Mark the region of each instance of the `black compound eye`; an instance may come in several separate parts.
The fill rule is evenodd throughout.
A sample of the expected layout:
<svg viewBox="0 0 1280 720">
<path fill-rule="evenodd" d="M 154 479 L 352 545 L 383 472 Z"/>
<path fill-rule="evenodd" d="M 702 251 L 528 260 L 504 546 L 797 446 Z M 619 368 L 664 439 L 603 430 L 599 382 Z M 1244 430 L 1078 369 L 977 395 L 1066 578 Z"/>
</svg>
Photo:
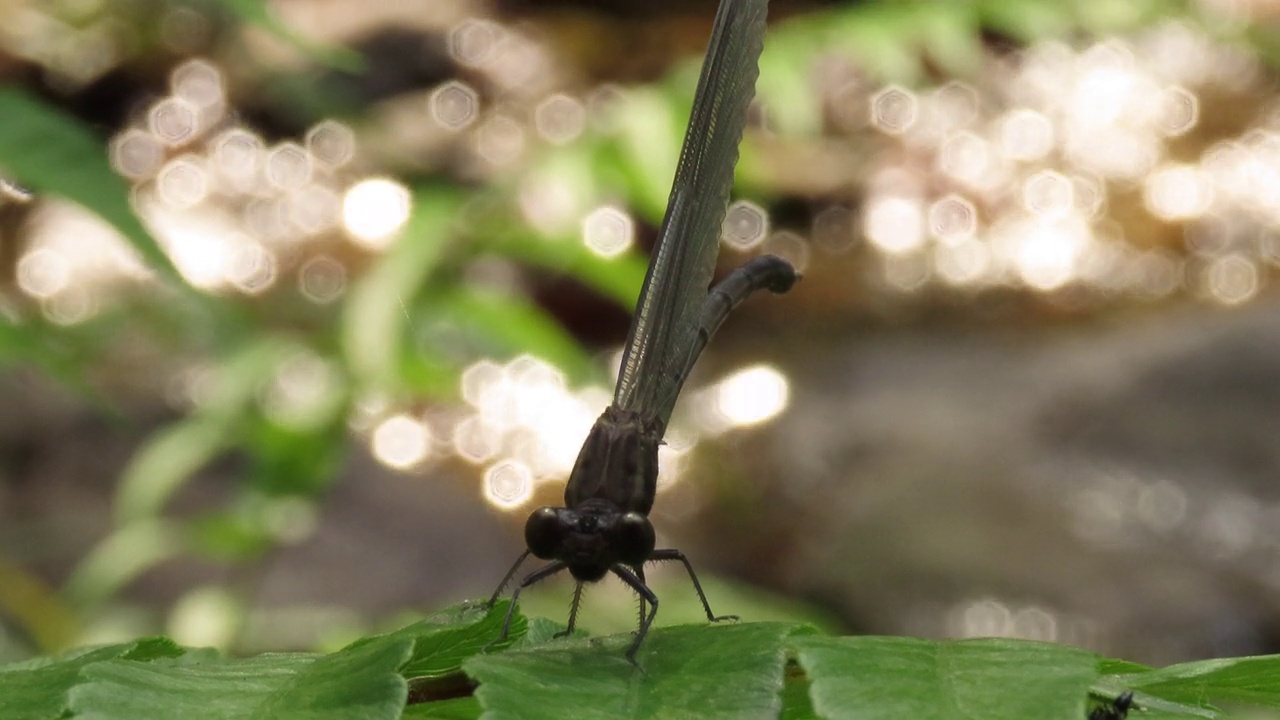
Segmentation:
<svg viewBox="0 0 1280 720">
<path fill-rule="evenodd" d="M 611 531 L 612 540 L 617 551 L 618 559 L 625 564 L 636 565 L 647 561 L 654 548 L 655 534 L 651 524 L 645 515 L 629 511 L 617 519 Z"/>
<path fill-rule="evenodd" d="M 525 530 L 526 545 L 532 554 L 541 559 L 555 559 L 558 555 L 569 528 L 559 509 L 550 507 L 543 507 L 531 513 L 526 523 Z"/>
</svg>

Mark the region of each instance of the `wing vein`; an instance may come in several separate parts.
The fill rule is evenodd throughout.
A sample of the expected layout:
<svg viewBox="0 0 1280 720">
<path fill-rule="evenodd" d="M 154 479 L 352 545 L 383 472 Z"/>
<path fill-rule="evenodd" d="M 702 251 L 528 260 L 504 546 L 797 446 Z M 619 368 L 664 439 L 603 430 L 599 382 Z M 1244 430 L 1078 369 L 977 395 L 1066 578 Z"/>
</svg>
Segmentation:
<svg viewBox="0 0 1280 720">
<path fill-rule="evenodd" d="M 714 272 L 723 217 L 728 201 L 741 137 L 758 72 L 757 61 L 763 45 L 767 0 L 723 0 L 716 16 L 658 242 L 645 278 L 625 347 L 613 405 L 658 420 L 664 428 L 680 389 L 684 361 L 697 337 L 699 311 Z"/>
</svg>

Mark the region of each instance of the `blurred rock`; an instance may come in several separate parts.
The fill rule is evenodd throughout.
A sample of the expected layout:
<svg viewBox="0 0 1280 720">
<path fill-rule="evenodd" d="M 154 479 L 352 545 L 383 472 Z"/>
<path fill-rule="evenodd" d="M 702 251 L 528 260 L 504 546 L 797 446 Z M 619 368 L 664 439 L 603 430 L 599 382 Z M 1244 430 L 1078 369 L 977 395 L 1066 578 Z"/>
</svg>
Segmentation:
<svg viewBox="0 0 1280 720">
<path fill-rule="evenodd" d="M 1280 647 L 1276 613 L 1280 606 L 1280 488 L 1275 479 L 1280 463 L 1280 323 L 1272 300 L 1233 313 L 1191 306 L 1071 328 L 907 329 L 830 334 L 827 346 L 780 344 L 770 351 L 780 357 L 792 346 L 803 352 L 779 361 L 793 382 L 792 410 L 772 428 L 734 436 L 703 470 L 730 475 L 719 483 L 729 494 L 706 502 L 706 517 L 684 529 L 720 549 L 720 568 L 836 608 L 858 631 L 943 636 L 1009 634 L 1072 642 L 1141 661 L 1163 663 L 1198 657 L 1274 652 Z"/>
</svg>

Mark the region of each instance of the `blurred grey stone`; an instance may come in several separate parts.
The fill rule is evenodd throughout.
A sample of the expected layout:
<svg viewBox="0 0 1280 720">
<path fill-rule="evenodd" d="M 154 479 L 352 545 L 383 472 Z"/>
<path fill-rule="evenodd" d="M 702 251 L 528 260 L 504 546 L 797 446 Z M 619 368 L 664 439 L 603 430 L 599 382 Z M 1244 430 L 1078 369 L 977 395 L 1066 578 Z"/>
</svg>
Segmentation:
<svg viewBox="0 0 1280 720">
<path fill-rule="evenodd" d="M 1053 638 L 1151 662 L 1277 651 L 1280 593 L 1280 315 L 1274 302 L 1233 311 L 1190 306 L 1072 327 L 869 330 L 855 333 L 817 333 L 803 343 L 786 342 L 773 351 L 794 384 L 791 410 L 775 426 L 733 436 L 702 470 L 731 476 L 719 486 L 746 486 L 756 501 L 745 507 L 726 495 L 706 503 L 707 516 L 682 531 L 718 548 L 723 570 L 833 606 L 861 631 L 949 636 L 962 630 L 966 608 L 980 629 L 998 620 L 1012 634 L 1047 618 Z"/>
</svg>

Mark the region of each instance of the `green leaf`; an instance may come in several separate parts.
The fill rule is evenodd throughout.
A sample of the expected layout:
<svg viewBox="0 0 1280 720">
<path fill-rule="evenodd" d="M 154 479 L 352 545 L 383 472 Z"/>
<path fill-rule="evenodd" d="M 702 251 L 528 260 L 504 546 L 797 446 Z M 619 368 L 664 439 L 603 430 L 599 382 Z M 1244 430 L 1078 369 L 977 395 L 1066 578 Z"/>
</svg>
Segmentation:
<svg viewBox="0 0 1280 720">
<path fill-rule="evenodd" d="M 224 356 L 210 375 L 210 388 L 202 393 L 202 403 L 193 415 L 158 431 L 136 452 L 123 472 L 116 498 L 116 520 L 122 525 L 154 516 L 162 510 L 165 503 L 193 474 L 231 444 L 233 434 L 241 427 L 245 410 L 257 400 L 260 391 L 276 369 L 278 362 L 294 346 L 269 336 L 249 342 Z"/>
<path fill-rule="evenodd" d="M 175 656 L 183 652 L 169 640 L 156 638 L 108 646 L 76 650 L 55 658 L 42 658 L 0 667 L 0 716 L 7 720 L 47 720 L 60 716 L 65 705 L 64 698 L 67 691 L 77 682 L 80 671 L 88 665 L 116 658 L 129 658 L 141 660 Z"/>
<path fill-rule="evenodd" d="M 264 527 L 258 513 L 251 513 L 244 506 L 243 502 L 229 510 L 220 510 L 189 520 L 187 524 L 192 552 L 219 562 L 244 562 L 258 558 L 276 547 L 277 537 L 269 533 L 269 529 Z"/>
<path fill-rule="evenodd" d="M 1165 700 L 1201 708 L 1209 708 L 1211 704 L 1240 703 L 1280 709 L 1280 655 L 1216 659 L 1185 663 L 1147 672 L 1122 675 L 1110 679 L 1117 685 L 1159 697 Z"/>
<path fill-rule="evenodd" d="M 184 663 L 161 660 L 149 664 L 117 659 L 88 666 L 82 672 L 84 681 L 69 692 L 68 703 L 74 716 L 100 720 L 141 720 L 151 718 L 216 718 L 223 720 L 269 718 L 276 720 L 393 720 L 399 717 L 407 696 L 407 685 L 397 671 L 411 653 L 412 641 L 405 639 L 387 639 L 322 657 L 309 654 L 268 654 L 244 660 L 217 659 L 199 663 Z"/>
<path fill-rule="evenodd" d="M 1025 720 L 1029 718 L 1084 718 L 1086 692 L 1096 677 L 1097 655 L 1066 646 L 1035 642 L 991 639 L 936 642 L 911 638 L 885 637 L 806 637 L 793 640 L 796 653 L 812 684 L 810 695 L 818 716 L 873 720 L 907 718 L 922 720 Z"/>
<path fill-rule="evenodd" d="M 775 31 L 766 36 L 764 51 L 759 61 L 759 77 L 757 83 L 757 96 L 765 103 L 769 119 L 781 134 L 788 136 L 817 136 L 821 134 L 823 118 L 820 96 L 812 85 L 814 49 L 812 35 L 801 31 Z M 739 149 L 746 154 L 749 149 L 749 144 Z"/>
<path fill-rule="evenodd" d="M 376 389 L 397 389 L 400 383 L 398 364 L 403 352 L 404 332 L 411 322 L 407 309 L 432 274 L 449 239 L 453 217 L 459 203 L 451 193 L 432 188 L 419 188 L 410 220 L 401 237 L 379 261 L 355 283 L 348 297 L 342 321 L 342 340 L 345 355 L 357 380 Z"/>
<path fill-rule="evenodd" d="M 781 720 L 814 720 L 818 718 L 809 695 L 810 683 L 797 663 L 790 661 L 787 665 L 781 697 L 783 705 Z"/>
<path fill-rule="evenodd" d="M 386 634 L 360 640 L 348 647 L 355 648 L 370 642 L 381 641 L 388 638 L 413 640 L 413 654 L 400 671 L 408 679 L 442 676 L 460 670 L 465 660 L 481 652 L 498 638 L 510 601 L 498 601 L 492 608 L 467 604 L 452 607 L 433 614 L 420 621 Z M 493 645 L 495 650 L 508 646 L 523 636 L 526 630 L 526 619 L 517 613 L 514 617 L 507 640 Z"/>
<path fill-rule="evenodd" d="M 127 583 L 155 565 L 182 553 L 187 549 L 185 534 L 178 523 L 161 520 L 141 520 L 119 528 L 98 544 L 76 567 L 64 586 L 64 593 L 70 601 L 81 606 L 91 606 L 103 602 Z"/>
<path fill-rule="evenodd" d="M 407 720 L 473 720 L 480 717 L 483 711 L 478 700 L 473 696 L 467 696 L 448 700 L 410 705 L 406 708 L 401 717 Z"/>
<path fill-rule="evenodd" d="M 1062 37 L 1077 24 L 1072 3 L 1063 3 L 1056 0 L 986 0 L 979 5 L 983 25 L 1021 41 L 1029 41 L 1049 37 Z"/>
<path fill-rule="evenodd" d="M 531 354 L 551 363 L 566 372 L 573 381 L 582 382 L 592 375 L 594 368 L 591 358 L 568 332 L 547 312 L 526 298 L 481 290 L 465 289 L 439 296 L 425 297 L 418 314 L 428 323 L 443 320 L 447 326 L 463 329 L 470 338 L 480 341 L 476 354 L 485 356 Z"/>
<path fill-rule="evenodd" d="M 922 58 L 923 48 L 918 45 L 917 6 L 912 3 L 869 3 L 850 7 L 846 12 L 834 13 L 828 18 L 814 18 L 821 28 L 818 34 L 824 43 L 847 51 L 869 75 L 882 80 L 912 85 L 918 84 L 925 74 Z"/>
<path fill-rule="evenodd" d="M 1128 661 L 1108 658 L 1099 658 L 1098 671 L 1100 675 L 1137 673 L 1151 670 L 1151 668 L 1141 664 Z"/>
<path fill-rule="evenodd" d="M 269 422 L 252 422 L 247 444 L 254 463 L 251 479 L 254 488 L 270 495 L 292 495 L 314 498 L 327 489 L 339 469 L 347 447 L 347 429 L 344 416 L 325 418 L 328 425 L 303 431 L 285 427 Z"/>
<path fill-rule="evenodd" d="M 540 617 L 527 618 L 527 629 L 525 635 L 513 646 L 518 647 L 529 647 L 544 644 L 560 637 L 567 630 L 567 626 L 561 623 Z M 574 631 L 574 636 L 585 636 L 585 632 L 580 628 Z"/>
<path fill-rule="evenodd" d="M 349 72 L 359 72 L 365 69 L 364 57 L 359 53 L 344 47 L 314 41 L 298 34 L 274 16 L 268 4 L 258 0 L 218 0 L 221 4 L 239 17 L 241 21 L 260 28 L 275 36 L 310 57 L 331 67 Z"/>
<path fill-rule="evenodd" d="M 625 652 L 632 640 L 631 634 L 584 640 L 566 640 L 527 650 L 514 650 L 498 655 L 475 656 L 463 665 L 467 673 L 481 682 L 476 694 L 489 717 L 527 720 L 572 718 L 576 720 L 686 717 L 731 719 L 777 717 L 781 709 L 780 692 L 785 661 L 782 640 L 797 629 L 795 625 L 775 623 L 662 628 L 651 632 L 637 654 L 638 667 L 626 661 Z"/>
<path fill-rule="evenodd" d="M 972 76 L 981 71 L 986 58 L 986 52 L 982 41 L 977 13 L 969 3 L 935 3 L 924 7 L 918 13 L 920 42 L 930 58 L 949 74 L 962 77 Z"/>
<path fill-rule="evenodd" d="M 732 614 L 751 621 L 773 621 L 814 626 L 824 632 L 834 632 L 840 625 L 838 621 L 805 604 L 703 573 L 699 578 L 715 614 Z M 590 611 L 579 616 L 578 629 L 597 634 L 623 633 L 637 629 L 637 596 L 621 582 L 602 582 L 591 586 L 586 597 Z M 655 621 L 661 626 L 705 623 L 705 611 L 684 570 L 678 567 L 655 568 L 646 582 L 660 599 L 661 606 Z M 520 597 L 520 610 L 530 617 L 531 636 L 543 616 L 562 621 L 566 619 L 571 581 L 552 579 L 527 590 Z M 551 623 L 552 632 L 563 630 L 565 626 Z"/>
<path fill-rule="evenodd" d="M 116 516 L 119 523 L 126 524 L 152 516 L 161 511 L 165 502 L 193 474 L 227 446 L 229 429 L 223 419 L 197 415 L 169 425 L 155 432 L 132 457 L 122 473 L 116 495 Z"/>
<path fill-rule="evenodd" d="M 633 308 L 647 269 L 647 259 L 634 252 L 619 257 L 605 258 L 589 250 L 578 236 L 547 237 L 533 231 L 502 202 L 492 197 L 478 197 L 468 204 L 463 219 L 467 238 L 475 248 L 495 253 L 507 258 L 542 268 L 554 273 L 564 273 L 628 309 Z M 658 207 L 656 217 L 661 218 L 662 207 Z"/>
<path fill-rule="evenodd" d="M 167 256 L 135 215 L 129 200 L 129 187 L 110 167 L 102 141 L 87 127 L 74 118 L 18 88 L 0 86 L 0 116 L 5 119 L 0 125 L 0 172 L 39 192 L 59 196 L 76 203 L 93 212 L 115 227 L 153 269 L 188 288 Z"/>
<path fill-rule="evenodd" d="M 106 413 L 112 412 L 86 379 L 86 364 L 76 360 L 73 352 L 57 341 L 66 339 L 65 335 L 40 320 L 14 318 L 0 311 L 0 364 L 15 362 L 26 362 L 59 381 L 85 398 L 90 400 Z"/>
<path fill-rule="evenodd" d="M 632 201 L 649 218 L 661 218 L 664 213 L 674 174 L 684 131 L 684 125 L 690 114 L 690 104 L 677 109 L 672 98 L 652 89 L 641 88 L 628 91 L 625 111 L 618 114 L 620 145 L 624 152 L 624 165 L 633 174 L 631 179 L 635 190 Z"/>
<path fill-rule="evenodd" d="M 638 296 L 648 264 L 647 258 L 634 252 L 617 258 L 607 259 L 592 253 L 577 239 L 550 240 L 524 235 L 494 248 L 508 257 L 556 272 L 566 273 L 593 290 L 629 309 L 633 307 Z"/>
</svg>

